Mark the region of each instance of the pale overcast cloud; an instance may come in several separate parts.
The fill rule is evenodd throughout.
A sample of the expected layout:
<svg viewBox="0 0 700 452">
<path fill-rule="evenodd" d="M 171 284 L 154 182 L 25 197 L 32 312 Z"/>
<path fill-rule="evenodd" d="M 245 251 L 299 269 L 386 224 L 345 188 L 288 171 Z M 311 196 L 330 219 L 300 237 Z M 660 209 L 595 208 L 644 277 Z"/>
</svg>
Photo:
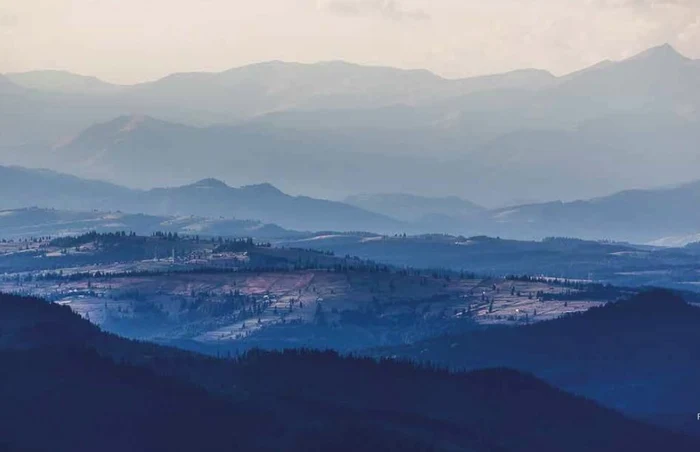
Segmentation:
<svg viewBox="0 0 700 452">
<path fill-rule="evenodd" d="M 359 16 L 376 15 L 393 20 L 425 20 L 431 18 L 423 9 L 406 9 L 399 0 L 317 0 L 318 9 L 343 16 L 355 17 Z"/>
<path fill-rule="evenodd" d="M 700 59 L 700 0 L 463 0 L 54 0 L 0 0 L 0 72 L 45 68 L 65 69 L 123 83 L 152 79 L 177 71 L 218 70 L 271 59 L 308 62 L 339 59 L 362 63 L 429 69 L 450 78 L 530 67 L 544 68 L 560 75 L 604 59 L 619 59 L 668 41 L 684 54 Z"/>
</svg>

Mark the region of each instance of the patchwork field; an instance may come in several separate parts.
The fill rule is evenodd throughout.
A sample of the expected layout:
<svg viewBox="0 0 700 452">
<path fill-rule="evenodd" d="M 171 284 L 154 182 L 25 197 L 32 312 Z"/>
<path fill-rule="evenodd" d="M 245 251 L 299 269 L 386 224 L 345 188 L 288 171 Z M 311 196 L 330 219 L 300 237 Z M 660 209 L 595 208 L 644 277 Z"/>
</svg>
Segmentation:
<svg viewBox="0 0 700 452">
<path fill-rule="evenodd" d="M 514 325 L 538 322 L 585 310 L 624 295 L 623 291 L 581 281 L 567 281 L 545 277 L 521 278 L 485 277 L 463 272 L 392 267 L 348 256 L 338 257 L 331 252 L 294 248 L 280 248 L 250 240 L 203 239 L 166 234 L 145 237 L 125 233 L 91 234 L 75 237 L 5 242 L 0 249 L 0 291 L 39 296 L 65 305 L 104 329 L 133 338 L 153 340 L 214 352 L 238 350 L 255 346 L 269 348 L 293 346 L 330 347 L 349 349 L 406 343 L 430 337 L 496 325 Z"/>
<path fill-rule="evenodd" d="M 222 346 L 256 343 L 273 333 L 275 344 L 310 341 L 321 347 L 324 341 L 315 334 L 357 336 L 357 344 L 394 343 L 483 325 L 532 323 L 584 310 L 603 302 L 584 291 L 545 281 L 515 281 L 502 279 L 410 274 L 403 272 L 335 271 L 320 269 L 283 272 L 228 271 L 156 273 L 140 276 L 121 274 L 98 276 L 76 274 L 59 281 L 38 279 L 20 283 L 6 275 L 0 284 L 0 291 L 39 295 L 70 306 L 75 311 L 106 329 L 133 337 L 164 341 L 192 341 L 198 344 Z M 114 268 L 104 268 L 104 274 Z"/>
</svg>

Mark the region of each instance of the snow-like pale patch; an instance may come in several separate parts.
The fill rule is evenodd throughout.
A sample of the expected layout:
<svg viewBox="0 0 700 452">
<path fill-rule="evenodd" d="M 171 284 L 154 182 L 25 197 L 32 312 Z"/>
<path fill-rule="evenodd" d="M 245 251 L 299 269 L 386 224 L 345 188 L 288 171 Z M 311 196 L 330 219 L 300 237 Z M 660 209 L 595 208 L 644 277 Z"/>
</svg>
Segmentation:
<svg viewBox="0 0 700 452">
<path fill-rule="evenodd" d="M 203 231 L 211 225 L 216 224 L 216 220 L 204 218 L 199 218 L 191 216 L 181 216 L 162 222 L 161 225 L 164 226 L 177 226 L 181 227 L 184 231 L 191 232 L 199 232 Z"/>
<path fill-rule="evenodd" d="M 345 236 L 338 234 L 334 234 L 336 235 L 320 235 L 309 238 L 303 239 L 298 240 L 298 242 L 315 241 L 319 240 L 323 240 L 335 238 L 344 237 Z"/>
<path fill-rule="evenodd" d="M 380 241 L 385 237 L 380 236 L 376 236 L 374 237 L 370 237 L 364 238 L 359 242 L 363 243 L 376 241 Z"/>
<path fill-rule="evenodd" d="M 179 216 L 167 220 L 162 222 L 161 225 L 171 225 L 186 224 L 192 221 L 193 217 L 191 216 Z"/>
<path fill-rule="evenodd" d="M 512 210 L 508 210 L 498 213 L 492 217 L 496 220 L 508 220 L 508 216 L 509 217 L 515 214 L 519 213 L 520 209 L 510 209 Z"/>
<path fill-rule="evenodd" d="M 7 217 L 12 216 L 16 214 L 16 212 L 12 210 L 8 210 L 4 211 L 0 211 L 0 217 Z"/>
<path fill-rule="evenodd" d="M 103 220 L 116 220 L 121 219 L 125 216 L 123 214 L 115 213 L 110 213 L 103 216 L 102 217 Z"/>
<path fill-rule="evenodd" d="M 664 275 L 671 274 L 670 270 L 643 270 L 641 271 L 619 272 L 614 273 L 617 275 L 626 276 L 647 276 Z"/>
<path fill-rule="evenodd" d="M 140 124 L 144 122 L 146 117 L 142 115 L 136 115 L 131 118 L 131 120 L 119 131 L 122 132 L 129 132 L 135 130 Z"/>
<path fill-rule="evenodd" d="M 683 236 L 671 236 L 658 239 L 647 243 L 647 244 L 652 246 L 667 247 L 683 247 L 691 243 L 700 242 L 700 233 Z"/>
<path fill-rule="evenodd" d="M 564 279 L 572 283 L 592 283 L 596 280 L 588 279 L 566 278 L 548 276 L 544 275 L 537 275 L 538 278 L 550 283 L 556 281 L 560 281 Z"/>
<path fill-rule="evenodd" d="M 519 209 L 509 209 L 511 210 L 506 210 L 494 215 L 494 218 L 503 218 L 517 213 L 521 210 Z"/>
<path fill-rule="evenodd" d="M 60 138 L 57 142 L 51 146 L 51 151 L 55 151 L 59 149 L 67 146 L 71 144 L 77 138 L 77 134 L 72 136 L 68 136 Z"/>
<path fill-rule="evenodd" d="M 203 231 L 207 227 L 207 223 L 195 223 L 182 228 L 186 231 L 191 232 L 199 232 Z"/>
<path fill-rule="evenodd" d="M 621 251 L 617 252 L 609 253 L 610 256 L 625 257 L 641 257 L 646 256 L 650 253 L 642 251 L 641 251 Z"/>
</svg>

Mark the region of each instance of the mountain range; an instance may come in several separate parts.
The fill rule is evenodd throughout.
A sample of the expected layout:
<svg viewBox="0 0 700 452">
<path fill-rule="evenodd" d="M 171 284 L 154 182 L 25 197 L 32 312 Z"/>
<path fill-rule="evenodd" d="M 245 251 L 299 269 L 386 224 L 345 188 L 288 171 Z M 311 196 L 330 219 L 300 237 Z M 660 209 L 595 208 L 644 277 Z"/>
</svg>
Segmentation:
<svg viewBox="0 0 700 452">
<path fill-rule="evenodd" d="M 445 198 L 430 198 L 401 194 L 381 194 L 353 196 L 346 199 L 348 203 L 376 212 L 381 212 L 410 223 L 418 231 L 474 235 L 482 234 L 529 240 L 538 240 L 549 237 L 575 237 L 592 240 L 603 239 L 660 245 L 682 246 L 697 241 L 700 228 L 700 213 L 693 206 L 700 204 L 700 181 L 695 181 L 677 185 L 652 189 L 626 190 L 606 196 L 569 202 L 555 201 L 540 203 L 516 205 L 497 209 L 485 209 L 467 200 L 455 197 Z"/>
<path fill-rule="evenodd" d="M 696 241 L 700 228 L 700 215 L 695 207 L 700 201 L 700 183 L 696 182 L 658 189 L 624 191 L 605 197 L 569 202 L 556 201 L 536 204 L 527 204 L 498 209 L 487 209 L 459 197 L 435 198 L 405 194 L 368 194 L 352 196 L 341 202 L 286 194 L 271 184 L 265 183 L 234 188 L 217 179 L 209 178 L 175 187 L 141 190 L 44 170 L 0 166 L 0 209 L 20 209 L 32 207 L 79 211 L 120 212 L 153 216 L 149 224 L 170 224 L 180 217 L 179 228 L 230 234 L 246 230 L 222 220 L 247 220 L 299 231 L 363 231 L 384 234 L 398 234 L 447 233 L 466 236 L 485 235 L 524 240 L 539 240 L 549 237 L 577 237 L 592 240 L 610 240 L 680 246 Z M 289 235 L 281 229 L 268 228 L 265 237 L 276 230 L 284 237 Z M 140 231 L 140 220 L 127 223 Z"/>
<path fill-rule="evenodd" d="M 285 194 L 268 183 L 235 188 L 215 179 L 206 179 L 180 187 L 137 190 L 98 181 L 83 179 L 46 170 L 36 170 L 17 167 L 0 167 L 0 209 L 9 210 L 36 207 L 78 211 L 119 211 L 117 216 L 100 214 L 77 215 L 65 214 L 64 220 L 76 228 L 78 220 L 88 228 L 91 222 L 97 227 L 111 222 L 122 228 L 133 226 L 143 230 L 144 225 L 162 224 L 166 230 L 178 225 L 194 232 L 228 231 L 235 234 L 236 230 L 254 232 L 256 223 L 228 222 L 219 220 L 255 220 L 267 224 L 273 223 L 282 227 L 300 230 L 370 230 L 394 232 L 401 228 L 401 223 L 397 220 L 343 203 Z M 33 221 L 23 222 L 14 214 L 14 227 L 30 227 Z M 120 211 L 136 214 L 148 214 L 151 218 L 126 218 Z M 284 230 L 267 227 L 267 231 L 276 230 L 284 236 Z M 112 219 L 105 223 L 100 218 Z M 53 227 L 58 227 L 54 220 Z"/>
<path fill-rule="evenodd" d="M 559 199 L 566 202 L 597 197 L 632 188 L 648 188 L 691 181 L 696 177 L 700 84 L 700 62 L 683 57 L 667 44 L 619 62 L 605 62 L 560 78 L 536 69 L 462 80 L 447 80 L 427 72 L 360 66 L 339 62 L 308 64 L 268 62 L 217 73 L 174 74 L 156 81 L 129 86 L 110 85 L 92 78 L 54 72 L 10 74 L 0 80 L 0 162 L 52 168 L 142 188 L 179 184 L 208 177 L 235 181 L 239 186 L 268 180 L 285 191 L 339 199 L 357 193 L 390 193 L 398 191 L 438 197 L 461 195 L 489 208 Z"/>
<path fill-rule="evenodd" d="M 497 209 L 487 209 L 459 197 L 434 198 L 400 193 L 355 195 L 342 202 L 286 194 L 271 184 L 265 183 L 234 188 L 217 179 L 209 178 L 175 187 L 144 190 L 43 170 L 0 166 L 0 209 L 20 209 L 32 207 L 79 211 L 120 212 L 151 215 L 148 225 L 171 224 L 179 217 L 178 228 L 228 235 L 267 224 L 298 231 L 361 231 L 385 234 L 402 234 L 445 233 L 468 236 L 485 235 L 524 240 L 539 240 L 549 237 L 577 237 L 592 240 L 613 240 L 644 244 L 682 246 L 696 241 L 700 230 L 700 215 L 695 207 L 700 201 L 700 183 L 696 182 L 658 189 L 624 191 L 605 197 L 569 202 L 556 201 Z M 88 215 L 91 219 L 81 218 L 82 226 L 74 222 L 72 232 L 78 232 L 98 218 Z M 121 216 L 124 222 L 142 232 L 141 220 L 132 221 Z M 251 220 L 250 225 L 242 228 L 224 220 Z M 266 228 L 264 235 L 268 238 L 276 229 L 283 238 L 289 234 L 281 229 Z M 25 230 L 32 222 L 14 226 Z M 115 222 L 94 223 L 95 227 Z"/>
<path fill-rule="evenodd" d="M 571 236 L 586 238 L 604 238 L 630 241 L 640 243 L 655 242 L 662 244 L 668 242 L 678 245 L 683 245 L 695 240 L 700 223 L 700 213 L 693 206 L 700 202 L 700 181 L 675 186 L 648 190 L 628 190 L 603 197 L 566 203 L 555 202 L 518 206 L 491 211 L 491 218 L 497 226 L 492 233 L 498 234 L 500 229 L 505 235 L 517 225 L 522 237 Z"/>
</svg>

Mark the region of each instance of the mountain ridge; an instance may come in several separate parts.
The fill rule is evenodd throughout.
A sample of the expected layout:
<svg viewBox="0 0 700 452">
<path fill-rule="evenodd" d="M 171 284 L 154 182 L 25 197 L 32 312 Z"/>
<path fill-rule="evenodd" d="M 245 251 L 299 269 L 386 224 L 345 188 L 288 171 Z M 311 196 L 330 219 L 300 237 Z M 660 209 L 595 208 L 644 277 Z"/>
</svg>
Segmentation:
<svg viewBox="0 0 700 452">
<path fill-rule="evenodd" d="M 81 75 L 64 70 L 34 70 L 33 71 L 6 73 L 5 76 L 14 83 L 28 89 L 61 93 L 78 93 L 85 92 L 97 94 L 112 94 L 124 89 L 125 85 L 119 85 L 106 82 L 94 76 Z"/>
<path fill-rule="evenodd" d="M 93 75 L 81 75 L 68 70 L 38 69 L 20 72 L 9 72 L 0 74 L 9 79 L 21 80 L 26 77 L 33 76 L 50 75 L 63 76 L 80 80 L 95 81 L 101 84 L 117 87 L 128 87 L 155 83 L 170 77 L 186 77 L 194 74 L 211 75 L 218 75 L 240 71 L 255 71 L 261 69 L 278 69 L 286 67 L 299 68 L 327 67 L 360 68 L 372 70 L 387 70 L 399 73 L 416 74 L 424 75 L 446 81 L 459 82 L 469 80 L 512 75 L 534 73 L 551 76 L 555 78 L 567 78 L 574 74 L 594 68 L 600 65 L 653 58 L 669 58 L 673 60 L 698 61 L 684 55 L 669 43 L 663 43 L 639 52 L 629 57 L 616 60 L 604 59 L 595 64 L 577 69 L 559 76 L 554 76 L 549 70 L 538 68 L 522 68 L 500 72 L 448 78 L 423 68 L 405 68 L 383 65 L 364 64 L 343 60 L 323 60 L 310 63 L 306 63 L 284 60 L 268 60 L 246 64 L 216 71 L 194 71 L 174 72 L 152 80 L 125 84 L 119 84 L 105 81 Z"/>
<path fill-rule="evenodd" d="M 351 197 L 342 202 L 304 196 L 291 196 L 270 183 L 259 183 L 236 188 L 217 178 L 206 178 L 180 185 L 147 189 L 135 189 L 98 180 L 91 180 L 52 171 L 0 166 L 1 186 L 4 196 L 0 196 L 0 209 L 14 209 L 35 206 L 74 210 L 98 209 L 167 216 L 195 216 L 205 218 L 233 217 L 275 224 L 285 228 L 306 231 L 330 230 L 337 231 L 362 231 L 380 233 L 450 233 L 460 235 L 486 235 L 529 240 L 540 240 L 547 237 L 564 236 L 596 240 L 606 239 L 639 243 L 663 242 L 672 238 L 689 237 L 684 244 L 699 233 L 700 215 L 693 207 L 700 201 L 700 181 L 696 181 L 653 189 L 627 190 L 600 197 L 569 202 L 553 201 L 515 205 L 496 209 L 486 209 L 457 197 L 431 197 L 400 194 L 388 195 L 374 194 Z M 31 181 L 29 188 L 19 188 Z"/>
<path fill-rule="evenodd" d="M 429 361 L 436 365 L 463 370 L 474 368 L 506 366 L 529 372 L 557 386 L 592 399 L 631 415 L 700 434 L 695 417 L 687 405 L 688 397 L 697 392 L 693 375 L 700 375 L 700 368 L 691 364 L 699 353 L 695 345 L 700 323 L 700 308 L 688 304 L 679 296 L 665 290 L 652 290 L 633 297 L 558 319 L 527 326 L 494 330 L 441 338 L 379 352 L 378 355 Z M 625 382 L 636 381 L 636 388 L 625 387 Z M 546 302 L 538 310 L 546 309 Z"/>
<path fill-rule="evenodd" d="M 476 452 L 500 450 L 570 450 L 633 451 L 642 446 L 671 447 L 676 451 L 695 450 L 699 440 L 635 421 L 580 397 L 570 395 L 524 373 L 505 369 L 489 369 L 466 373 L 452 373 L 408 364 L 340 356 L 330 351 L 289 350 L 284 352 L 252 352 L 235 360 L 220 360 L 142 342 L 132 342 L 100 331 L 67 308 L 37 299 L 0 294 L 0 361 L 3 365 L 0 396 L 15 403 L 0 405 L 0 413 L 9 420 L 0 426 L 1 437 L 14 446 L 65 451 L 94 450 L 101 442 L 105 451 L 123 450 L 133 437 L 137 444 L 172 450 L 212 450 L 226 443 L 244 450 L 358 450 L 459 450 Z M 51 424 L 34 415 L 37 405 L 42 413 L 64 413 L 69 409 L 70 416 L 51 416 Z M 37 388 L 49 388 L 55 396 L 36 399 Z M 204 421 L 188 416 L 201 409 Z M 585 443 L 571 442 L 571 438 L 586 437 Z M 95 426 L 78 433 L 76 426 Z M 117 420 L 121 429 L 108 428 Z M 307 383 L 315 375 L 315 385 Z M 269 436 L 270 429 L 280 433 Z"/>
<path fill-rule="evenodd" d="M 297 230 L 355 230 L 372 229 L 386 232 L 399 230 L 403 225 L 397 220 L 343 203 L 302 196 L 290 196 L 268 183 L 244 186 L 235 189 L 219 179 L 209 178 L 181 186 L 145 190 L 133 189 L 105 182 L 84 179 L 47 170 L 36 170 L 19 167 L 0 167 L 0 187 L 2 191 L 0 198 L 0 209 L 13 209 L 36 206 L 82 211 L 94 209 L 167 216 L 195 216 L 200 218 L 255 220 Z M 28 184 L 32 189 L 21 188 Z"/>
<path fill-rule="evenodd" d="M 235 177 L 243 185 L 267 179 L 286 191 L 327 198 L 341 198 L 352 193 L 402 191 L 437 196 L 459 192 L 489 207 L 549 199 L 554 192 L 565 201 L 595 197 L 629 188 L 663 185 L 693 178 L 700 117 L 700 65 L 664 46 L 625 60 L 592 66 L 575 74 L 554 78 L 545 72 L 528 70 L 456 81 L 386 69 L 375 70 L 342 63 L 315 65 L 273 63 L 218 75 L 184 75 L 164 84 L 158 81 L 113 95 L 69 94 L 58 95 L 31 90 L 4 97 L 0 113 L 9 120 L 0 137 L 0 161 L 28 166 L 43 166 L 130 185 L 180 185 L 206 177 Z M 100 135 L 91 124 L 106 123 L 124 114 L 145 115 L 163 123 L 146 121 Z"/>
</svg>

